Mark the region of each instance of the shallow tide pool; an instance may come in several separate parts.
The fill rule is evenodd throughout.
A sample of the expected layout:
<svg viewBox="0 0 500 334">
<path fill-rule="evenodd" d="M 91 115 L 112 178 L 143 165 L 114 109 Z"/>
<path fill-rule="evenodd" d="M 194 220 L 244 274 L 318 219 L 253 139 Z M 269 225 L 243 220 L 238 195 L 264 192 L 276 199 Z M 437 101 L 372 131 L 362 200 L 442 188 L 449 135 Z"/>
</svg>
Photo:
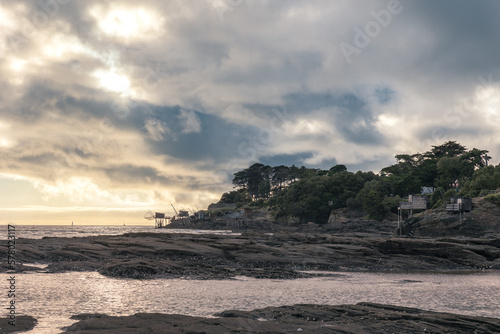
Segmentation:
<svg viewBox="0 0 500 334">
<path fill-rule="evenodd" d="M 370 302 L 420 308 L 427 310 L 500 318 L 500 274 L 494 273 L 461 275 L 439 274 L 399 274 L 343 273 L 330 277 L 288 280 L 257 279 L 241 277 L 231 280 L 205 280 L 160 279 L 148 280 L 118 279 L 109 278 L 93 272 L 78 273 L 73 272 L 60 274 L 33 273 L 29 274 L 16 274 L 16 281 L 18 314 L 32 315 L 39 320 L 38 326 L 29 333 L 46 334 L 61 333 L 60 328 L 74 323 L 70 316 L 82 313 L 105 313 L 109 315 L 130 315 L 141 312 L 175 313 L 197 316 L 211 316 L 217 312 L 230 309 L 250 310 L 265 307 L 305 303 L 337 305 Z"/>
</svg>

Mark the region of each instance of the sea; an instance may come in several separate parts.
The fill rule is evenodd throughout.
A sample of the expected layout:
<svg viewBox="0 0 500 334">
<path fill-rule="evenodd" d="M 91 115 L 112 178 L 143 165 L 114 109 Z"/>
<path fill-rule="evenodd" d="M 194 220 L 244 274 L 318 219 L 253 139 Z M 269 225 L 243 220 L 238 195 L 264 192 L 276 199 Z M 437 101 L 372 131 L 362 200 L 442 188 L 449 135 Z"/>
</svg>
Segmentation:
<svg viewBox="0 0 500 334">
<path fill-rule="evenodd" d="M 63 225 L 13 225 L 16 238 L 40 239 L 44 237 L 81 237 L 103 235 L 120 235 L 126 233 L 182 233 L 205 234 L 239 235 L 241 233 L 234 233 L 230 230 L 205 230 L 183 229 L 154 228 L 154 226 L 136 225 Z M 0 233 L 0 240 L 6 240 L 8 235 L 8 225 L 4 225 L 4 233 Z"/>
<path fill-rule="evenodd" d="M 184 314 L 194 316 L 213 317 L 215 313 L 230 309 L 249 310 L 271 306 L 302 304 L 324 304 L 335 305 L 371 302 L 418 308 L 433 311 L 500 318 L 500 273 L 480 272 L 472 274 L 402 273 L 353 273 L 339 272 L 323 277 L 287 280 L 269 279 L 257 279 L 241 276 L 225 280 L 158 279 L 144 280 L 111 278 L 92 272 L 46 273 L 42 264 L 32 264 L 40 268 L 39 272 L 16 274 L 16 298 L 17 314 L 30 315 L 39 320 L 35 329 L 24 333 L 39 334 L 49 334 L 62 333 L 62 328 L 76 322 L 69 317 L 83 313 L 100 313 L 121 316 L 147 312 Z M 116 235 L 131 232 L 176 233 L 180 232 L 230 234 L 230 231 L 207 231 L 156 229 L 140 226 L 16 226 L 16 237 L 39 238 L 46 236 L 80 237 L 94 235 Z M 7 294 L 2 294 L 0 301 L 7 305 Z M 2 311 L 7 315 L 5 307 L 1 307 Z"/>
</svg>

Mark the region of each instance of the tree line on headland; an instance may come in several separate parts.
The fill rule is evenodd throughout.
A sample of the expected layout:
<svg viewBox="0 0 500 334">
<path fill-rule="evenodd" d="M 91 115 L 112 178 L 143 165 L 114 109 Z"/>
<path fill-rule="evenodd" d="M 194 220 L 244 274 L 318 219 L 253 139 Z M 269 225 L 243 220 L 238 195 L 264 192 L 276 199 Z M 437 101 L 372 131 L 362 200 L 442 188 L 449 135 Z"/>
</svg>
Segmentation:
<svg viewBox="0 0 500 334">
<path fill-rule="evenodd" d="M 233 183 L 236 189 L 223 194 L 219 203 L 236 203 L 240 206 L 244 205 L 267 207 L 275 213 L 276 217 L 291 216 L 299 217 L 303 221 L 310 221 L 318 223 L 326 223 L 332 209 L 345 208 L 364 211 L 371 218 L 380 220 L 397 211 L 398 205 L 402 198 L 411 194 L 420 194 L 424 188 L 432 193 L 430 200 L 431 206 L 436 207 L 443 205 L 451 196 L 466 196 L 470 197 L 483 196 L 500 187 L 500 164 L 496 166 L 488 166 L 488 151 L 474 148 L 470 150 L 455 141 L 449 141 L 423 153 L 395 155 L 396 164 L 383 168 L 377 175 L 373 172 L 349 172 L 345 165 L 338 164 L 328 170 L 291 166 L 272 166 L 256 163 L 247 168 L 234 173 Z"/>
</svg>

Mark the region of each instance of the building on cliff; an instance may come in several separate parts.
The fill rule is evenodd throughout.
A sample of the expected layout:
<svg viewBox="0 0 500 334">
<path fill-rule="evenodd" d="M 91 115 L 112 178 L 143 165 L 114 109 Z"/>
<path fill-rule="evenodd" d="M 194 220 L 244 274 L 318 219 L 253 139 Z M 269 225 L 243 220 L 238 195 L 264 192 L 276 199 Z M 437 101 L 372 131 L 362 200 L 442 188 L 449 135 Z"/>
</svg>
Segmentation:
<svg viewBox="0 0 500 334">
<path fill-rule="evenodd" d="M 457 213 L 468 212 L 472 211 L 472 199 L 467 197 L 453 197 L 451 198 L 450 199 L 450 203 L 446 205 L 446 209 L 448 212 Z"/>
</svg>

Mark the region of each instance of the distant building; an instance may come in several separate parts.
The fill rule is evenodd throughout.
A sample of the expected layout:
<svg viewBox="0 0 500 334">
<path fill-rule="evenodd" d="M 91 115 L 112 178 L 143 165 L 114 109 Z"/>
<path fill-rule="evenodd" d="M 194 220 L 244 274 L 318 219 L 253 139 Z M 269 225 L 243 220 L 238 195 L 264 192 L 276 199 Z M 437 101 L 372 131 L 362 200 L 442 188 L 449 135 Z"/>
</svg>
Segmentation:
<svg viewBox="0 0 500 334">
<path fill-rule="evenodd" d="M 472 199 L 467 197 L 453 197 L 451 198 L 450 199 L 450 203 L 446 205 L 446 208 L 448 212 L 454 212 L 452 213 L 459 212 L 470 212 L 472 209 Z"/>
<path fill-rule="evenodd" d="M 428 205 L 428 197 L 425 195 L 409 195 L 408 200 L 407 202 L 400 202 L 399 205 L 399 209 L 404 210 L 427 209 Z"/>
<path fill-rule="evenodd" d="M 189 212 L 186 210 L 179 210 L 178 217 L 189 217 Z"/>
<path fill-rule="evenodd" d="M 408 218 L 411 218 L 413 215 L 413 210 L 427 210 L 429 201 L 427 195 L 421 195 L 408 195 L 408 201 L 402 202 L 399 203 L 398 212 L 398 232 L 400 236 L 402 233 L 402 226 L 403 214 L 403 210 L 409 210 Z"/>
<path fill-rule="evenodd" d="M 225 215 L 226 218 L 236 219 L 241 218 L 245 218 L 245 210 L 239 210 Z"/>
<path fill-rule="evenodd" d="M 435 191 L 435 188 L 433 187 L 421 187 L 421 193 L 422 195 L 431 194 Z"/>
</svg>

